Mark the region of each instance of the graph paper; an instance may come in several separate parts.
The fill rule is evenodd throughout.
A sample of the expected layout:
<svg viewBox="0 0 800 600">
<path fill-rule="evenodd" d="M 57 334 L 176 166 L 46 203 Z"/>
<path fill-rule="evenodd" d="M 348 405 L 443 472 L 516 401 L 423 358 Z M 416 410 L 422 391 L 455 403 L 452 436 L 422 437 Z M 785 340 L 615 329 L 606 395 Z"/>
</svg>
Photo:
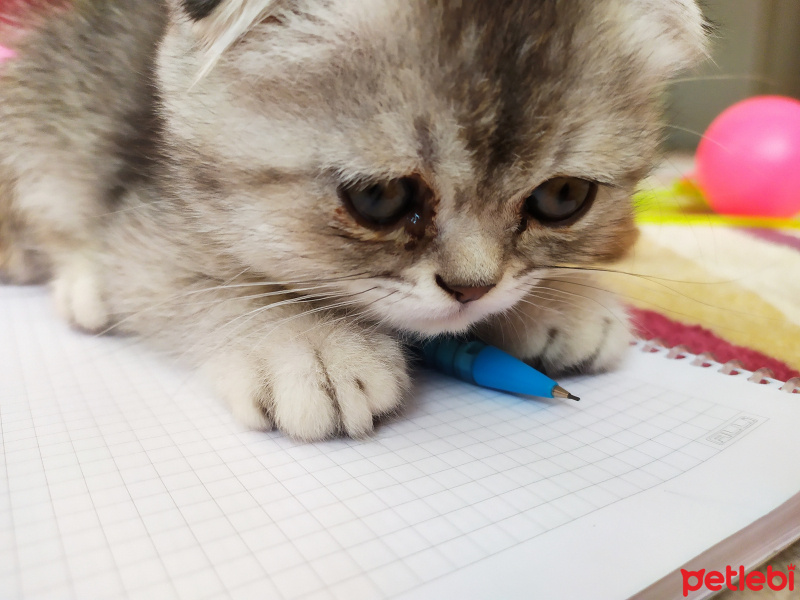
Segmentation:
<svg viewBox="0 0 800 600">
<path fill-rule="evenodd" d="M 263 598 L 342 599 L 394 597 L 457 573 L 684 474 L 726 451 L 716 435 L 738 419 L 756 431 L 767 418 L 707 399 L 689 396 L 624 372 L 569 381 L 569 389 L 585 399 L 580 403 L 524 399 L 480 389 L 422 371 L 404 412 L 383 423 L 369 440 L 338 439 L 316 444 L 298 443 L 277 432 L 248 432 L 236 424 L 226 409 L 177 365 L 128 340 L 77 335 L 54 318 L 46 296 L 38 289 L 0 288 L 0 422 L 5 480 L 0 491 L 0 598 Z"/>
</svg>

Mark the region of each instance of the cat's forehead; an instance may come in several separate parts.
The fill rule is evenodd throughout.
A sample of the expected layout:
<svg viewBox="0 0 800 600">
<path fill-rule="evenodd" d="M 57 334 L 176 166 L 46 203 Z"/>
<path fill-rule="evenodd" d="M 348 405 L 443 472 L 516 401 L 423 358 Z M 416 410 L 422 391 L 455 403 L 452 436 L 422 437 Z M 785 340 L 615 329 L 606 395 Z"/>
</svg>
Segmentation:
<svg viewBox="0 0 800 600">
<path fill-rule="evenodd" d="M 630 44 L 638 16 L 629 14 L 631 5 L 644 5 L 646 0 L 507 0 L 437 1 L 375 0 L 367 6 L 361 2 L 309 3 L 309 14 L 292 17 L 291 26 L 283 32 L 264 30 L 264 46 L 249 46 L 250 77 L 240 78 L 248 84 L 257 73 L 266 97 L 275 98 L 285 86 L 284 106 L 290 106 L 315 129 L 328 131 L 318 138 L 322 154 L 337 158 L 340 168 L 368 174 L 386 169 L 415 169 L 419 166 L 447 173 L 462 184 L 467 177 L 475 188 L 505 188 L 503 193 L 535 183 L 534 179 L 564 174 L 611 181 L 646 164 L 656 128 L 654 90 L 664 77 L 647 60 L 651 49 L 644 43 Z M 268 74 L 273 64 L 278 84 Z M 654 35 L 653 47 L 664 41 Z"/>
<path fill-rule="evenodd" d="M 504 179 L 507 187 L 531 185 L 530 177 L 548 177 L 558 174 L 613 178 L 620 166 L 617 145 L 626 128 L 639 132 L 651 125 L 641 114 L 637 115 L 637 107 L 649 103 L 649 90 L 644 90 L 629 56 L 617 49 L 612 33 L 588 32 L 593 14 L 586 2 L 477 2 L 466 3 L 444 2 L 438 21 L 419 24 L 430 36 L 424 41 L 436 50 L 436 61 L 421 63 L 437 97 L 446 99 L 446 107 L 457 120 L 460 136 L 474 160 L 478 184 L 485 188 L 497 187 L 498 181 Z M 600 53 L 599 37 L 607 36 L 606 52 Z"/>
<path fill-rule="evenodd" d="M 420 60 L 420 69 L 437 99 L 444 99 L 441 112 L 452 114 L 484 185 L 506 178 L 508 186 L 522 185 L 529 176 L 576 175 L 611 182 L 641 168 L 650 158 L 659 123 L 658 92 L 668 73 L 651 61 L 656 48 L 667 45 L 653 30 L 650 42 L 632 44 L 629 38 L 637 34 L 643 18 L 630 9 L 639 0 L 546 1 L 476 1 L 470 2 L 430 2 L 432 15 L 417 12 L 417 24 L 422 31 L 420 56 L 428 52 L 431 60 Z M 668 34 L 679 38 L 683 32 L 677 27 Z"/>
</svg>

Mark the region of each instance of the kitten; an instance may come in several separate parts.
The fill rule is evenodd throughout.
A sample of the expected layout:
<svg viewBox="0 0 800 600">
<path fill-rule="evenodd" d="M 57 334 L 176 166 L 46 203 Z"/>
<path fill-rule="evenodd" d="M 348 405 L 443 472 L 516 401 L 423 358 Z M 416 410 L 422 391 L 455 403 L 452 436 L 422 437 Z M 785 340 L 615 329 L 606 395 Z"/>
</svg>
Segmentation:
<svg viewBox="0 0 800 600">
<path fill-rule="evenodd" d="M 372 431 L 374 418 L 397 408 L 409 383 L 401 336 L 472 331 L 553 373 L 599 371 L 615 366 L 629 342 L 624 311 L 602 298 L 581 267 L 622 257 L 636 239 L 629 194 L 652 165 L 660 132 L 660 93 L 667 78 L 703 55 L 703 19 L 693 0 L 176 0 L 76 1 L 19 8 L 0 35 L 18 56 L 0 67 L 0 268 L 7 280 L 23 283 L 50 278 L 57 308 L 76 328 L 137 334 L 195 363 L 244 424 L 256 428 L 278 427 L 294 437 L 313 441 L 342 432 L 359 437 Z"/>
</svg>

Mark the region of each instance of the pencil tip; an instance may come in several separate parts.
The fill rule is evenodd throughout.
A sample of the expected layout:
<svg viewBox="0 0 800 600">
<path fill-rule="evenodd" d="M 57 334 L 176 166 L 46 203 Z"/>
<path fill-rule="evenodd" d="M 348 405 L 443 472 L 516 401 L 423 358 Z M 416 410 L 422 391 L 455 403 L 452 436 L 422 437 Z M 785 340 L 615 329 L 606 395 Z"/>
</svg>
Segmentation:
<svg viewBox="0 0 800 600">
<path fill-rule="evenodd" d="M 580 398 L 571 394 L 565 389 L 558 384 L 553 390 L 552 394 L 554 398 L 571 399 L 571 400 L 580 401 Z"/>
</svg>

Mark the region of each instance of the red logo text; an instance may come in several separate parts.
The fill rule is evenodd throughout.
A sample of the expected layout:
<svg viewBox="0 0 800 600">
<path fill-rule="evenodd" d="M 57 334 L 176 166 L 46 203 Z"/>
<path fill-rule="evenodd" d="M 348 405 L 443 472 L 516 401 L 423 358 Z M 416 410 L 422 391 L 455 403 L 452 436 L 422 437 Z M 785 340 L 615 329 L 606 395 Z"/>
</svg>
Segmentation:
<svg viewBox="0 0 800 600">
<path fill-rule="evenodd" d="M 795 565 L 789 565 L 787 572 L 775 570 L 768 565 L 766 574 L 759 572 L 752 572 L 746 575 L 744 566 L 740 566 L 737 570 L 730 566 L 726 567 L 725 573 L 718 571 L 708 571 L 704 569 L 697 571 L 689 571 L 681 569 L 683 584 L 683 596 L 688 598 L 689 592 L 697 591 L 703 588 L 713 591 L 721 591 L 724 585 L 729 590 L 747 590 L 759 591 L 766 588 L 775 591 L 780 591 L 786 589 L 793 592 L 795 588 Z"/>
</svg>

